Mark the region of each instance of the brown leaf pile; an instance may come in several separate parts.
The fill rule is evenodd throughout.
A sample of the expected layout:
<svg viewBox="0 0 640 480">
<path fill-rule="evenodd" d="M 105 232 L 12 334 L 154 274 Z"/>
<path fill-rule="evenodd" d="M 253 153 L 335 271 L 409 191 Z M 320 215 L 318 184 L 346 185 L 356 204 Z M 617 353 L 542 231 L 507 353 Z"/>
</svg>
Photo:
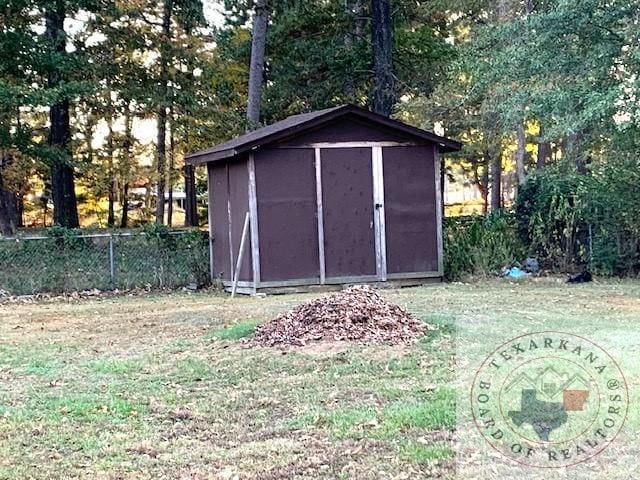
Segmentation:
<svg viewBox="0 0 640 480">
<path fill-rule="evenodd" d="M 414 317 L 398 305 L 388 302 L 372 286 L 356 285 L 337 293 L 331 294 L 298 306 L 293 309 L 258 327 L 253 338 L 248 341 L 249 345 L 266 346 L 303 346 L 310 342 L 323 341 L 347 341 L 363 344 L 396 344 L 414 341 L 432 327 Z"/>
</svg>

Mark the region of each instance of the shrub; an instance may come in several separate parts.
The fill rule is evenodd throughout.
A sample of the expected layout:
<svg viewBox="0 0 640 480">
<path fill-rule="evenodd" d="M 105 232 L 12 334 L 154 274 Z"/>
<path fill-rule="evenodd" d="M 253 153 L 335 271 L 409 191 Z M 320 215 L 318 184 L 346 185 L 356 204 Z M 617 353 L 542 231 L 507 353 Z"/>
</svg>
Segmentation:
<svg viewBox="0 0 640 480">
<path fill-rule="evenodd" d="M 584 220 L 584 206 L 583 202 L 586 177 L 570 170 L 564 170 L 555 166 L 548 166 L 544 173 L 533 176 L 521 187 L 515 209 L 520 240 L 528 246 L 529 254 L 537 257 L 544 268 L 565 271 L 576 269 L 588 263 L 588 253 L 584 248 L 588 239 L 588 226 Z"/>
<path fill-rule="evenodd" d="M 620 158 L 592 163 L 586 173 L 581 173 L 572 165 L 565 163 L 549 166 L 542 172 L 535 175 L 522 187 L 517 201 L 516 212 L 519 237 L 529 248 L 529 253 L 538 257 L 545 268 L 566 271 L 588 268 L 595 273 L 605 275 L 636 275 L 640 269 L 640 197 L 637 193 L 637 187 L 640 182 L 640 164 L 638 158 Z"/>
<path fill-rule="evenodd" d="M 525 249 L 517 234 L 517 229 L 514 214 L 504 211 L 497 211 L 486 216 L 454 217 L 445 219 L 444 233 L 445 277 L 450 280 L 458 279 L 464 275 L 471 274 L 484 275 L 497 272 L 504 266 L 517 262 L 523 256 Z"/>
</svg>

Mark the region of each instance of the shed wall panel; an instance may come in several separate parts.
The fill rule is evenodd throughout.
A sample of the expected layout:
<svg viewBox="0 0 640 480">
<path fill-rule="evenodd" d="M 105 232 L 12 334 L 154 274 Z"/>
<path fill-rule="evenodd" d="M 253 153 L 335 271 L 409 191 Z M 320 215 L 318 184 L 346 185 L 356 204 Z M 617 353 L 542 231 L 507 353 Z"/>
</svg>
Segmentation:
<svg viewBox="0 0 640 480">
<path fill-rule="evenodd" d="M 231 280 L 231 275 L 229 243 L 228 227 L 229 229 L 227 204 L 228 196 L 228 187 L 227 166 L 223 164 L 208 164 L 209 186 L 210 231 L 213 239 L 213 269 L 215 277 L 225 280 Z"/>
<path fill-rule="evenodd" d="M 375 238 L 373 210 L 372 150 L 368 148 L 337 148 L 321 150 L 323 204 L 324 214 L 326 273 L 327 278 L 368 275 L 376 275 Z"/>
<path fill-rule="evenodd" d="M 436 204 L 435 161 L 432 147 L 383 147 L 383 159 L 386 225 L 387 273 L 428 272 L 438 271 L 438 253 Z"/>
<path fill-rule="evenodd" d="M 406 136 L 396 131 L 379 126 L 374 127 L 353 119 L 345 118 L 313 131 L 303 134 L 282 142 L 283 145 L 302 145 L 314 143 L 335 142 L 402 142 L 415 141 L 414 137 Z"/>
<path fill-rule="evenodd" d="M 319 278 L 319 266 L 315 177 L 315 154 L 313 149 L 280 149 L 261 150 L 255 156 L 260 246 L 260 259 L 261 281 L 267 281 Z"/>
<path fill-rule="evenodd" d="M 229 193 L 231 204 L 231 235 L 233 258 L 233 268 L 235 269 L 239 251 L 246 214 L 249 210 L 248 177 L 248 170 L 246 157 L 228 164 L 229 170 Z M 244 281 L 252 281 L 252 269 L 250 244 L 250 232 L 248 232 L 245 244 L 245 248 L 243 260 L 240 271 L 239 280 Z"/>
</svg>

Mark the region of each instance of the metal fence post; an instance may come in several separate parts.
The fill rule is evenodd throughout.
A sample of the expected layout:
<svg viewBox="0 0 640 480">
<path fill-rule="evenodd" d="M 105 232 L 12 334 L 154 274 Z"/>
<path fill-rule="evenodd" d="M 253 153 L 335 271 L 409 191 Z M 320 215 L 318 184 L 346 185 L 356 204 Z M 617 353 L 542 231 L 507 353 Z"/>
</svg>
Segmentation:
<svg viewBox="0 0 640 480">
<path fill-rule="evenodd" d="M 113 236 L 111 233 L 109 236 L 109 253 L 110 275 L 110 279 L 112 283 L 114 282 L 115 278 L 115 268 L 114 245 Z"/>
</svg>

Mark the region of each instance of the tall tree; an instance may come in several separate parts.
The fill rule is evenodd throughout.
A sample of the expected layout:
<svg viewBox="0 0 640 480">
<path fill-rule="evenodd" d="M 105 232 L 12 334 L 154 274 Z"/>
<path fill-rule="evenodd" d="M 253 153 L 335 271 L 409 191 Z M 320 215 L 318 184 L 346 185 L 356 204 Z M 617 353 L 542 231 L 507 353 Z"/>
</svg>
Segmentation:
<svg viewBox="0 0 640 480">
<path fill-rule="evenodd" d="M 132 132 L 133 116 L 131 112 L 130 102 L 127 102 L 124 114 L 124 134 L 119 165 L 120 165 L 121 203 L 121 211 L 120 228 L 127 228 L 129 220 L 129 192 L 133 166 L 133 158 L 132 149 L 134 144 L 134 140 Z"/>
<path fill-rule="evenodd" d="M 373 93 L 373 110 L 381 115 L 390 116 L 395 102 L 395 79 L 393 65 L 392 21 L 391 16 L 390 0 L 372 0 L 371 4 L 372 12 L 372 35 L 374 80 Z"/>
<path fill-rule="evenodd" d="M 179 51 L 185 48 L 183 44 L 190 44 L 187 38 L 197 27 L 205 24 L 202 0 L 162 0 L 160 10 L 157 14 L 160 21 L 156 22 L 146 16 L 144 11 L 137 12 L 142 21 L 153 27 L 157 27 L 158 54 L 156 79 L 157 91 L 153 92 L 152 101 L 155 105 L 155 113 L 157 130 L 155 159 L 156 165 L 156 200 L 155 221 L 159 224 L 164 223 L 165 211 L 165 199 L 167 180 L 167 153 L 169 112 L 173 105 L 176 92 L 175 78 L 178 67 L 176 60 Z"/>
<path fill-rule="evenodd" d="M 173 0 L 163 0 L 161 31 L 159 53 L 158 104 L 156 114 L 156 126 L 157 130 L 156 149 L 156 169 L 157 177 L 156 200 L 156 224 L 164 224 L 165 208 L 165 191 L 167 170 L 166 166 L 167 160 L 166 152 L 167 136 L 167 112 L 170 107 L 169 92 L 169 70 L 172 38 L 171 25 L 174 5 Z"/>
<path fill-rule="evenodd" d="M 49 89 L 60 89 L 59 93 L 49 112 L 50 125 L 48 139 L 48 145 L 52 148 L 50 164 L 52 197 L 54 205 L 54 223 L 70 228 L 77 228 L 79 224 L 75 186 L 74 171 L 70 146 L 71 137 L 70 118 L 70 99 L 62 86 L 64 82 L 63 70 L 65 63 L 67 38 L 64 25 L 66 16 L 66 2 L 62 0 L 56 0 L 48 3 L 45 12 L 45 33 L 51 61 L 47 80 Z"/>
<path fill-rule="evenodd" d="M 1 15 L 2 21 L 0 28 L 0 234 L 11 235 L 15 232 L 16 227 L 21 225 L 21 205 L 23 189 L 29 177 L 33 173 L 29 157 L 26 152 L 32 148 L 31 139 L 32 133 L 30 128 L 21 121 L 21 110 L 25 110 L 37 103 L 38 96 L 33 86 L 35 82 L 34 72 L 39 50 L 36 37 L 29 30 L 32 19 L 30 13 L 33 6 L 28 2 L 16 2 L 4 9 Z"/>
<path fill-rule="evenodd" d="M 249 80 L 247 110 L 247 129 L 251 130 L 256 128 L 260 121 L 260 116 L 264 73 L 265 55 L 267 38 L 268 16 L 268 8 L 266 0 L 255 0 L 255 10 L 253 22 L 251 48 L 251 55 L 249 71 Z"/>
</svg>

